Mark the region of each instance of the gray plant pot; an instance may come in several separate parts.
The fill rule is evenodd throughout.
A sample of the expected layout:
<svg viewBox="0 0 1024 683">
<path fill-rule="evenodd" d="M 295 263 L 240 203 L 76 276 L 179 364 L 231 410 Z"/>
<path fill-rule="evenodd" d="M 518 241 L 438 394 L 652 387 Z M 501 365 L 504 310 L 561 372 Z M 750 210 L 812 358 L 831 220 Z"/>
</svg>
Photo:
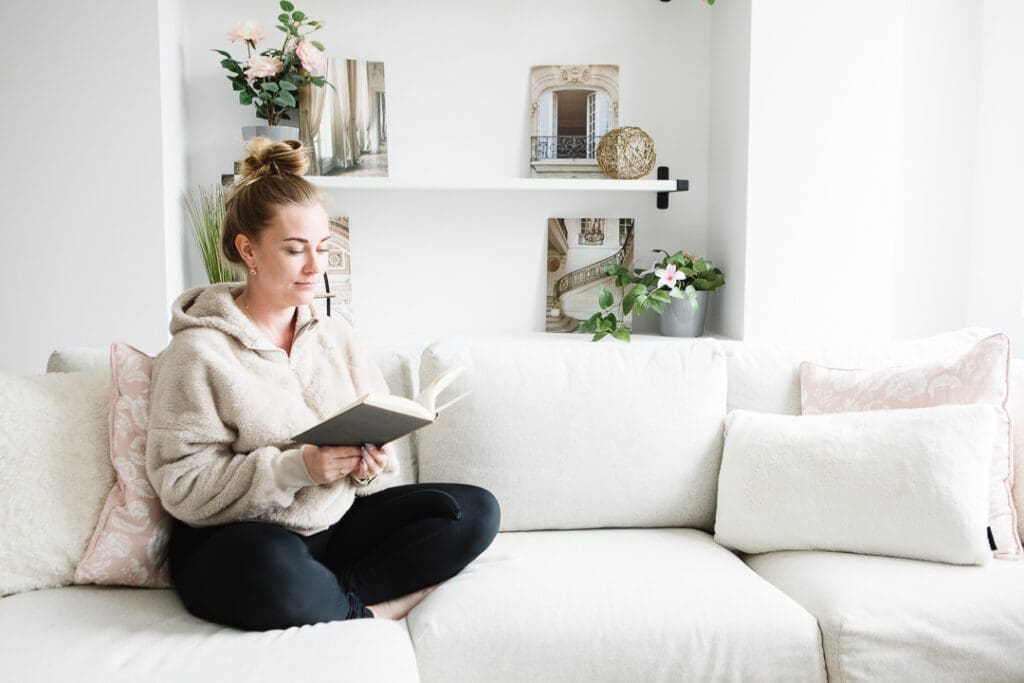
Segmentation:
<svg viewBox="0 0 1024 683">
<path fill-rule="evenodd" d="M 666 305 L 663 313 L 660 317 L 660 332 L 662 336 L 685 337 L 699 337 L 703 335 L 710 300 L 708 291 L 700 291 L 696 293 L 698 306 L 694 313 L 689 299 L 672 299 L 670 303 Z"/>
<path fill-rule="evenodd" d="M 288 126 L 249 125 L 242 128 L 243 139 L 247 141 L 257 137 L 266 137 L 272 140 L 278 141 L 287 140 L 299 140 L 300 131 L 298 127 Z"/>
</svg>

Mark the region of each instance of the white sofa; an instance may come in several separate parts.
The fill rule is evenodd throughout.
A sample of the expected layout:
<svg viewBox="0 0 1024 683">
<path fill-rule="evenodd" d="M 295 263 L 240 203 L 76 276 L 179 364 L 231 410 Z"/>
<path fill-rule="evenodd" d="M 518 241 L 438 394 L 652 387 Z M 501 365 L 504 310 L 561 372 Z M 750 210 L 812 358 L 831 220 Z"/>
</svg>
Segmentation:
<svg viewBox="0 0 1024 683">
<path fill-rule="evenodd" d="M 394 392 L 413 393 L 418 371 L 428 377 L 449 362 L 470 362 L 473 394 L 400 447 L 406 481 L 466 480 L 490 488 L 503 505 L 502 531 L 481 558 L 433 593 L 402 622 L 354 621 L 251 634 L 209 624 L 189 616 L 171 590 L 73 586 L 19 593 L 0 599 L 0 680 L 122 680 L 621 681 L 625 680 L 760 681 L 1024 681 L 1024 562 L 1001 560 L 973 567 L 846 553 L 784 551 L 744 557 L 717 545 L 712 537 L 724 413 L 735 408 L 797 415 L 800 411 L 798 364 L 805 359 L 849 368 L 912 364 L 962 352 L 986 333 L 973 328 L 918 341 L 852 349 L 778 348 L 709 339 L 686 340 L 636 339 L 632 345 L 592 344 L 583 336 L 448 342 L 430 348 L 376 351 Z M 50 371 L 103 371 L 106 352 L 62 352 L 51 357 Z M 1024 376 L 1014 360 L 1014 378 Z"/>
</svg>

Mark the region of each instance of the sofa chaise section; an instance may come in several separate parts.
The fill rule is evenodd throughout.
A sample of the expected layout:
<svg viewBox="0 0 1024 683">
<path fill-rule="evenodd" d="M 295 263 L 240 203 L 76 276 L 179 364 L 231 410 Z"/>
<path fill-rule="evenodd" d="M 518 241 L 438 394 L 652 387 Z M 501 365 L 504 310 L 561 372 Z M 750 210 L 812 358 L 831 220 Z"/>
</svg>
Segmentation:
<svg viewBox="0 0 1024 683">
<path fill-rule="evenodd" d="M 983 566 L 965 567 L 925 561 L 830 552 L 785 551 L 747 557 L 749 566 L 808 610 L 820 624 L 829 680 L 847 683 L 883 681 L 983 681 L 990 683 L 1021 681 L 1024 676 L 1024 563 L 1002 559 Z"/>
</svg>

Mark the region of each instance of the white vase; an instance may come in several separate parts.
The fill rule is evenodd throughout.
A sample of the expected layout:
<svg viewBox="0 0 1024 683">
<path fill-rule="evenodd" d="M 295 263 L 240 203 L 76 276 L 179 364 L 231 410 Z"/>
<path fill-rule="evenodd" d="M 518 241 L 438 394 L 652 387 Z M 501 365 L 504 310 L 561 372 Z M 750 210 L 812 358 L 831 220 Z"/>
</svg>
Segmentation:
<svg viewBox="0 0 1024 683">
<path fill-rule="evenodd" d="M 275 141 L 290 140 L 299 140 L 300 132 L 298 127 L 278 125 L 277 126 L 261 125 L 250 125 L 242 127 L 243 140 L 247 141 L 257 137 L 265 137 Z"/>
</svg>

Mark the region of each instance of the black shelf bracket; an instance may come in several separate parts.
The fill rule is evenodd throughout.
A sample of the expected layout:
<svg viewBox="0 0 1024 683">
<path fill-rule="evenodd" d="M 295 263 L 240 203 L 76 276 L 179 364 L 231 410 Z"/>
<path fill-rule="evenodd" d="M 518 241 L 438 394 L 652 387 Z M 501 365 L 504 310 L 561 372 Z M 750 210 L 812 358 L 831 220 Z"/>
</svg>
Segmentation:
<svg viewBox="0 0 1024 683">
<path fill-rule="evenodd" d="M 675 179 L 676 185 L 675 190 L 657 192 L 656 205 L 658 209 L 667 209 L 669 206 L 669 192 L 680 191 L 688 191 L 689 187 L 689 181 L 685 179 Z M 657 169 L 657 180 L 669 180 L 670 176 L 669 167 L 660 165 Z"/>
</svg>

